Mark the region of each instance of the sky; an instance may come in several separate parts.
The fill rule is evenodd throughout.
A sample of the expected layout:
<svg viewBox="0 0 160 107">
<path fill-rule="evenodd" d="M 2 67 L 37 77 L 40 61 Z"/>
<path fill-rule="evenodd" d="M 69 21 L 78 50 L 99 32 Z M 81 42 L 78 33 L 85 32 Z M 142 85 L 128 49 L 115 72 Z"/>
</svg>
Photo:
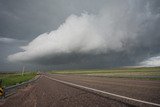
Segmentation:
<svg viewBox="0 0 160 107">
<path fill-rule="evenodd" d="M 34 0 L 30 1 L 26 0 L 0 0 L 0 71 L 20 71 L 25 65 L 27 70 L 41 70 L 64 69 L 68 69 L 107 68 L 130 66 L 160 66 L 160 0 L 87 0 Z"/>
</svg>

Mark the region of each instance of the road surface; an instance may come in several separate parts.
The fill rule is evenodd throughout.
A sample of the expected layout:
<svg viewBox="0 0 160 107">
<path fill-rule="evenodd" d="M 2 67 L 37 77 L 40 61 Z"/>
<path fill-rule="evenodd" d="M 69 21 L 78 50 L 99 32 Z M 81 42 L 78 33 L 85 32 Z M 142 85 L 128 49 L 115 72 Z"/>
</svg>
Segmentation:
<svg viewBox="0 0 160 107">
<path fill-rule="evenodd" d="M 54 79 L 55 79 L 75 84 L 82 86 L 89 87 L 95 89 L 101 90 L 107 92 L 132 98 L 137 99 L 142 101 L 146 101 L 158 104 L 160 103 L 160 81 L 142 80 L 125 79 L 119 78 L 113 78 L 97 77 L 93 76 L 73 75 L 62 75 L 48 74 L 44 74 L 33 84 L 29 85 L 25 88 L 20 90 L 14 95 L 6 99 L 5 101 L 1 102 L 0 106 L 5 107 L 129 107 L 140 106 L 149 107 L 154 105 L 145 104 L 115 97 L 110 95 L 106 95 L 102 93 L 98 93 L 91 90 L 88 90 L 74 86 L 69 85 L 53 80 Z"/>
</svg>

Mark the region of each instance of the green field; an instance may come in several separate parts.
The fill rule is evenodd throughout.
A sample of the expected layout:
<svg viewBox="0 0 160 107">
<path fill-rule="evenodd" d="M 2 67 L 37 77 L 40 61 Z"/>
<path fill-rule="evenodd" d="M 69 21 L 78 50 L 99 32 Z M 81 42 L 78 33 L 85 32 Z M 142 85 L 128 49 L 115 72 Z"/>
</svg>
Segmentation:
<svg viewBox="0 0 160 107">
<path fill-rule="evenodd" d="M 132 78 L 147 79 L 160 80 L 160 67 L 144 67 L 142 68 L 125 68 L 109 69 L 103 69 L 99 70 L 101 69 L 85 70 L 67 70 L 55 71 L 51 71 L 51 73 L 56 74 L 76 74 L 87 75 L 100 76 L 109 77 L 124 78 Z"/>
<path fill-rule="evenodd" d="M 21 82 L 27 81 L 31 79 L 36 76 L 36 73 L 30 72 L 29 73 L 25 73 L 23 76 L 19 73 L 0 73 L 0 79 L 2 79 L 3 83 L 2 81 L 2 85 L 6 87 L 9 86 L 14 85 L 18 83 L 23 83 Z"/>
</svg>

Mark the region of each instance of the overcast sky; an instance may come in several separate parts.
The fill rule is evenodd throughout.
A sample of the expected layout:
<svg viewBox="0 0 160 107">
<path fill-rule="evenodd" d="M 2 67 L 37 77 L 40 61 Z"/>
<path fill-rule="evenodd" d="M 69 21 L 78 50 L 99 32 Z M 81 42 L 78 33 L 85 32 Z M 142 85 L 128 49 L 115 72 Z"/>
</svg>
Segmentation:
<svg viewBox="0 0 160 107">
<path fill-rule="evenodd" d="M 44 69 L 46 70 L 55 69 L 65 69 L 106 68 L 126 66 L 160 66 L 160 4 L 160 0 L 30 0 L 32 1 L 24 0 L 0 0 L 0 71 L 6 71 L 13 70 L 11 71 L 21 70 L 24 64 L 28 70 Z"/>
</svg>

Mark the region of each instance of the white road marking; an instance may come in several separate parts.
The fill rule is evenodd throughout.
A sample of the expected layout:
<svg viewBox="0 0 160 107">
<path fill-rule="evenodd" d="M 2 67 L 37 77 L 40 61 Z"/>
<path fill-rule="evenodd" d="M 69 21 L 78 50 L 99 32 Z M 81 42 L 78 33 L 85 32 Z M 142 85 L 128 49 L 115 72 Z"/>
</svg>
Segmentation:
<svg viewBox="0 0 160 107">
<path fill-rule="evenodd" d="M 69 85 L 74 86 L 85 89 L 94 91 L 95 92 L 101 93 L 109 95 L 116 97 L 125 99 L 133 101 L 142 103 L 156 106 L 160 106 L 160 104 L 150 102 L 136 99 L 124 96 L 112 93 L 100 90 L 88 87 L 76 84 L 64 81 L 49 77 L 45 75 L 43 75 L 47 78 L 55 81 Z"/>
</svg>

